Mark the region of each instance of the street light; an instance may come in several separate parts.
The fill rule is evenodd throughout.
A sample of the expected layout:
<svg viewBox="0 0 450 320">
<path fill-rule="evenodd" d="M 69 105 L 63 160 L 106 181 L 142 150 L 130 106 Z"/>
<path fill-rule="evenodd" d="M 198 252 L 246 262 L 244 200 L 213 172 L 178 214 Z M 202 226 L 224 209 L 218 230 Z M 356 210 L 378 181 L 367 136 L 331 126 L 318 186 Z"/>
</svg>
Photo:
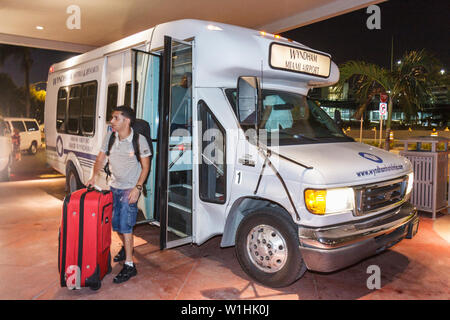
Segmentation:
<svg viewBox="0 0 450 320">
<path fill-rule="evenodd" d="M 40 81 L 30 84 L 30 89 L 31 87 L 35 87 L 35 89 L 38 85 L 42 84 L 45 84 L 45 87 L 46 89 L 47 81 Z"/>
<path fill-rule="evenodd" d="M 440 71 L 441 75 L 445 74 L 445 69 L 441 69 Z"/>
</svg>

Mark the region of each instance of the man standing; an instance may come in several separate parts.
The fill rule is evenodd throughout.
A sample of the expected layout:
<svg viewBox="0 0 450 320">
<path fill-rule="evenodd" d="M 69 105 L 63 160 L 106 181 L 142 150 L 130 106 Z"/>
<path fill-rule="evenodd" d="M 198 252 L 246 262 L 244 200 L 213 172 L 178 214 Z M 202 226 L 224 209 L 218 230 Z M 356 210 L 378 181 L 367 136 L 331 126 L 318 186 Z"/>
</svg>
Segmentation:
<svg viewBox="0 0 450 320">
<path fill-rule="evenodd" d="M 113 205 L 113 215 L 112 226 L 114 231 L 118 232 L 119 236 L 123 243 L 123 247 L 114 259 L 115 262 L 125 260 L 124 266 L 120 273 L 114 278 L 114 283 L 121 283 L 128 280 L 137 274 L 137 270 L 133 262 L 133 228 L 136 223 L 137 211 L 138 213 L 137 202 L 142 191 L 144 183 L 149 172 L 151 151 L 145 137 L 141 135 L 138 136 L 140 163 L 138 161 L 133 144 L 134 132 L 132 126 L 135 120 L 135 114 L 133 110 L 126 106 L 120 106 L 113 109 L 111 124 L 113 131 L 107 134 L 95 162 L 91 178 L 88 180 L 87 185 L 95 185 L 96 177 L 104 165 L 108 152 L 109 154 L 109 167 L 111 174 L 111 178 L 109 182 L 110 188 L 113 193 L 114 204 Z M 115 137 L 112 147 L 108 151 L 110 138 L 114 133 Z"/>
</svg>

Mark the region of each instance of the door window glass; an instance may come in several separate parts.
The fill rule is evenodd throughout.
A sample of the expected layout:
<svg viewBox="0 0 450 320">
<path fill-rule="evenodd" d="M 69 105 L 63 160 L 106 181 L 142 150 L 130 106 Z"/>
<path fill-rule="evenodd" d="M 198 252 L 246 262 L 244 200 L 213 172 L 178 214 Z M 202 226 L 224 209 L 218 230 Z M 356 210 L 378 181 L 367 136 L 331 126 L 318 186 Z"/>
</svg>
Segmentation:
<svg viewBox="0 0 450 320">
<path fill-rule="evenodd" d="M 110 123 L 112 113 L 112 109 L 117 106 L 118 92 L 118 84 L 116 83 L 114 84 L 110 84 L 108 87 L 107 98 L 107 102 L 106 121 Z"/>
<path fill-rule="evenodd" d="M 225 203 L 226 181 L 225 148 L 226 135 L 224 129 L 210 111 L 205 102 L 201 100 L 198 105 L 199 119 L 201 123 L 202 132 L 201 153 L 202 157 L 199 167 L 199 190 L 201 200 L 209 202 Z"/>
<path fill-rule="evenodd" d="M 21 132 L 26 132 L 25 127 L 22 121 L 11 121 L 13 128 L 20 130 L 18 131 Z"/>
<path fill-rule="evenodd" d="M 27 131 L 31 132 L 34 131 L 39 131 L 39 127 L 37 123 L 34 121 L 25 121 L 25 124 L 27 128 Z"/>
<path fill-rule="evenodd" d="M 169 117 L 169 152 L 168 175 L 168 228 L 167 239 L 169 242 L 175 240 L 188 239 L 192 234 L 192 138 L 191 132 L 192 118 L 192 85 L 190 77 L 192 70 L 192 49 L 191 45 L 172 40 L 172 56 L 170 85 L 171 91 L 171 105 Z"/>
<path fill-rule="evenodd" d="M 131 106 L 131 88 L 132 84 L 131 82 L 127 82 L 125 88 L 125 92 L 124 105 L 128 106 L 132 108 L 135 106 Z M 135 85 L 135 93 L 139 92 L 138 91 L 139 84 L 136 80 Z"/>
</svg>

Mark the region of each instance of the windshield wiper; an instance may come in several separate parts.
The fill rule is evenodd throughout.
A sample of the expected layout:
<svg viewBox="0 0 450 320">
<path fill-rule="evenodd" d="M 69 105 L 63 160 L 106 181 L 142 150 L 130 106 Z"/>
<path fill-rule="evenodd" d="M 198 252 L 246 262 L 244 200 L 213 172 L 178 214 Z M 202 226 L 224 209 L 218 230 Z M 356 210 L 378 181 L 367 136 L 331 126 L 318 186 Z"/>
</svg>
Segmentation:
<svg viewBox="0 0 450 320">
<path fill-rule="evenodd" d="M 298 134 L 292 134 L 287 132 L 281 131 L 280 132 L 280 133 L 285 134 L 297 139 L 301 139 L 313 141 L 319 141 L 319 139 L 308 137 L 304 135 L 300 134 L 296 133 Z"/>
</svg>

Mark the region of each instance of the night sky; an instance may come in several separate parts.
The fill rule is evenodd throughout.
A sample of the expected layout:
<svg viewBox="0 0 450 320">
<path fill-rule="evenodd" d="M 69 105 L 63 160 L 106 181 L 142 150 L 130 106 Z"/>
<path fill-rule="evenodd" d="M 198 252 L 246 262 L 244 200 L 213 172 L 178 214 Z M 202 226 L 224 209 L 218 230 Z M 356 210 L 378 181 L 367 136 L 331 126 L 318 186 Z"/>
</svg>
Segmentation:
<svg viewBox="0 0 450 320">
<path fill-rule="evenodd" d="M 366 8 L 300 28 L 283 33 L 282 35 L 317 50 L 323 51 L 331 54 L 333 61 L 340 64 L 350 60 L 362 60 L 390 68 L 392 36 L 394 39 L 394 63 L 407 51 L 415 49 L 425 49 L 435 55 L 444 65 L 447 71 L 450 60 L 449 49 L 450 22 L 449 18 L 450 8 L 450 0 L 392 0 L 378 4 L 381 11 L 381 30 L 369 30 L 366 25 L 366 21 L 372 15 L 366 13 Z"/>
<path fill-rule="evenodd" d="M 363 9 L 283 33 L 282 35 L 306 45 L 314 49 L 326 52 L 332 55 L 332 59 L 338 64 L 351 60 L 362 60 L 390 68 L 391 37 L 394 36 L 394 62 L 398 60 L 405 51 L 416 49 L 426 49 L 434 54 L 444 65 L 447 71 L 450 62 L 449 47 L 450 21 L 448 17 L 450 10 L 450 0 L 392 0 L 378 5 L 381 10 L 381 30 L 369 30 L 365 24 L 370 15 Z M 32 55 L 33 63 L 30 82 L 33 83 L 46 80 L 49 68 L 52 64 L 67 59 L 77 54 L 50 50 L 32 49 Z M 23 85 L 24 77 L 16 61 L 8 59 L 0 71 L 9 73 L 18 87 Z"/>
<path fill-rule="evenodd" d="M 77 53 L 73 53 L 50 50 L 31 48 L 31 53 L 33 62 L 31 71 L 30 76 L 30 83 L 34 83 L 47 80 L 48 72 L 51 65 L 58 62 L 63 61 L 73 56 L 78 55 Z M 13 80 L 16 85 L 20 87 L 24 85 L 24 74 L 20 67 L 20 61 L 10 58 L 5 61 L 4 67 L 0 67 L 0 72 L 4 72 L 9 74 Z M 45 89 L 45 87 L 38 86 L 39 89 Z"/>
</svg>

